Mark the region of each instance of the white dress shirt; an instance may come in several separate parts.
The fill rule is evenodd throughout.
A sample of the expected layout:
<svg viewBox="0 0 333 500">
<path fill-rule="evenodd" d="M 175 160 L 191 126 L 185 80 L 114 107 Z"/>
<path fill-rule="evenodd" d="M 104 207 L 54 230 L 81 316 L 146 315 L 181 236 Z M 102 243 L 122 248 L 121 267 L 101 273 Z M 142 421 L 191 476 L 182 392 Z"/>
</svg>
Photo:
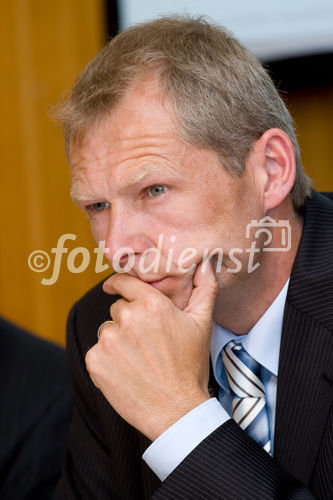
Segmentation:
<svg viewBox="0 0 333 500">
<path fill-rule="evenodd" d="M 221 351 L 230 340 L 241 342 L 245 350 L 258 362 L 265 368 L 263 382 L 265 389 L 267 409 L 272 447 L 274 442 L 274 431 L 279 354 L 284 310 L 289 281 L 288 280 L 274 301 L 247 335 L 238 336 L 214 322 L 211 341 L 211 357 L 214 375 L 220 387 L 218 397 L 209 399 L 189 412 L 176 422 L 163 433 L 147 448 L 142 457 L 149 466 L 162 481 L 175 469 L 198 444 L 232 416 L 231 396 L 224 369 L 220 356 Z"/>
</svg>

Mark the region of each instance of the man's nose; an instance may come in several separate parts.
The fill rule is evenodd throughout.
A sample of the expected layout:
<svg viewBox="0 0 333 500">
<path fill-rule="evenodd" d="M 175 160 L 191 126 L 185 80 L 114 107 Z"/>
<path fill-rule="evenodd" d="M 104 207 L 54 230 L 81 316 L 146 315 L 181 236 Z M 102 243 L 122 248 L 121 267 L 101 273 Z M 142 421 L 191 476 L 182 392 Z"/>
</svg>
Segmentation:
<svg viewBox="0 0 333 500">
<path fill-rule="evenodd" d="M 143 214 L 138 213 L 134 210 L 126 209 L 115 206 L 112 206 L 105 246 L 109 249 L 106 255 L 109 261 L 116 259 L 122 267 L 126 264 L 131 255 L 138 257 L 148 248 L 153 246 L 146 232 L 147 226 L 145 222 Z"/>
</svg>

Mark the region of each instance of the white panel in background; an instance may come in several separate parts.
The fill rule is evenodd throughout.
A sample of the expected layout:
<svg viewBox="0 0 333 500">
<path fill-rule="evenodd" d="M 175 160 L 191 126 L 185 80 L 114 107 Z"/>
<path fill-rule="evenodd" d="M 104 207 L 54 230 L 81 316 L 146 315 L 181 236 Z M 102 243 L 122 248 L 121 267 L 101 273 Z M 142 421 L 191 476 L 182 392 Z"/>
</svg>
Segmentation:
<svg viewBox="0 0 333 500">
<path fill-rule="evenodd" d="M 301 55 L 333 51 L 333 0 L 191 0 L 124 0 L 119 0 L 120 28 L 123 29 L 136 23 L 152 19 L 162 15 L 175 14 L 206 15 L 213 21 L 228 28 L 251 50 L 260 58 L 268 61 Z"/>
</svg>

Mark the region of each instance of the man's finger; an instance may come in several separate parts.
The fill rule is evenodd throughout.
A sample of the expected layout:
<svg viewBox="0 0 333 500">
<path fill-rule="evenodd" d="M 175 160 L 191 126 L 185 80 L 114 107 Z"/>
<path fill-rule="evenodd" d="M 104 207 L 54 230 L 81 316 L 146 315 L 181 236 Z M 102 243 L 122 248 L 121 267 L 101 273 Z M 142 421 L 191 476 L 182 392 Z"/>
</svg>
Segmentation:
<svg viewBox="0 0 333 500">
<path fill-rule="evenodd" d="M 129 303 L 130 302 L 122 298 L 120 298 L 112 304 L 110 308 L 110 314 L 113 321 L 118 322 L 119 313 L 127 307 L 128 307 Z"/>
<path fill-rule="evenodd" d="M 118 294 L 128 301 L 133 301 L 140 297 L 144 294 L 154 293 L 158 293 L 158 291 L 148 284 L 142 281 L 138 278 L 127 274 L 122 274 L 118 273 L 113 275 L 109 278 L 103 283 L 103 288 L 104 292 L 112 295 L 116 295 Z"/>
<path fill-rule="evenodd" d="M 101 335 L 103 330 L 105 330 L 105 328 L 109 327 L 115 322 L 112 320 L 107 320 L 99 326 L 97 333 L 97 337 L 98 341 Z"/>
<path fill-rule="evenodd" d="M 199 264 L 196 270 L 193 280 L 194 288 L 187 306 L 184 311 L 194 316 L 196 321 L 200 323 L 206 323 L 207 321 L 211 321 L 217 292 L 218 288 L 215 274 L 211 260 L 207 261 L 204 261 Z"/>
</svg>

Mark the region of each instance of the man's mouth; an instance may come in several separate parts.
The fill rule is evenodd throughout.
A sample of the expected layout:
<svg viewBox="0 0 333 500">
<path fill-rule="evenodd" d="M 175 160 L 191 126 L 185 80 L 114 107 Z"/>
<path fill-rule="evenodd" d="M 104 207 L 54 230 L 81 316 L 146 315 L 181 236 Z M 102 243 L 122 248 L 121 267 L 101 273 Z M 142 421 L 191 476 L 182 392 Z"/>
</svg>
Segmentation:
<svg viewBox="0 0 333 500">
<path fill-rule="evenodd" d="M 128 274 L 133 276 L 144 282 L 153 286 L 156 287 L 168 278 L 168 276 L 161 277 L 157 276 L 149 275 L 142 274 L 131 271 Z"/>
<path fill-rule="evenodd" d="M 157 288 L 157 290 L 164 280 L 168 278 L 162 278 L 162 279 L 154 281 L 146 282 L 155 288 Z"/>
<path fill-rule="evenodd" d="M 142 281 L 155 287 L 158 287 L 159 285 L 160 284 L 168 278 L 168 276 L 163 277 L 161 278 L 157 276 L 156 277 L 150 276 L 139 275 L 138 278 Z"/>
</svg>

